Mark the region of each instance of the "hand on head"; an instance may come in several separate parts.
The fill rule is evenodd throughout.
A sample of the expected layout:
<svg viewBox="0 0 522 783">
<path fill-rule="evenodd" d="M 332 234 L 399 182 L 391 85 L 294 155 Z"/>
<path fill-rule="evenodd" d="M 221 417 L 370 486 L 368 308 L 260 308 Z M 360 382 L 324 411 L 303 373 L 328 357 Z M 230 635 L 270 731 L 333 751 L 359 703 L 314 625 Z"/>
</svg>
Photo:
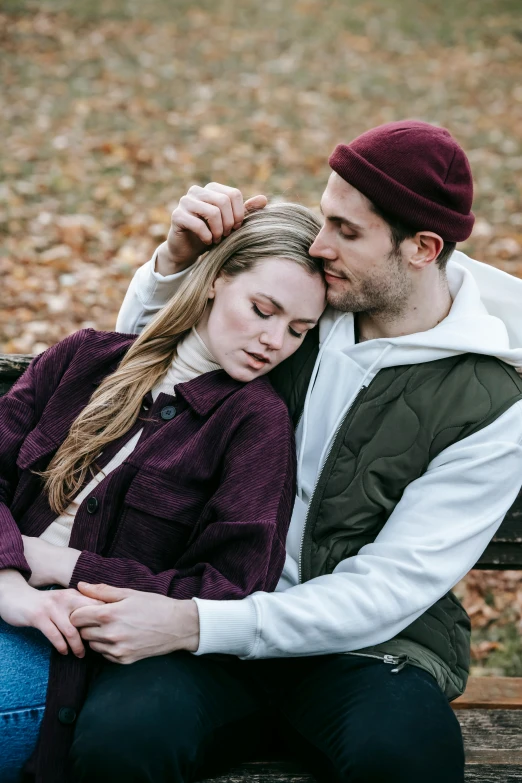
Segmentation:
<svg viewBox="0 0 522 783">
<path fill-rule="evenodd" d="M 158 252 L 157 271 L 165 275 L 180 271 L 195 262 L 199 256 L 234 230 L 240 227 L 247 213 L 265 207 L 268 201 L 265 195 L 256 195 L 244 201 L 241 190 L 217 183 L 210 183 L 204 187 L 192 186 L 182 198 L 171 216 L 171 225 L 167 239 Z"/>
</svg>

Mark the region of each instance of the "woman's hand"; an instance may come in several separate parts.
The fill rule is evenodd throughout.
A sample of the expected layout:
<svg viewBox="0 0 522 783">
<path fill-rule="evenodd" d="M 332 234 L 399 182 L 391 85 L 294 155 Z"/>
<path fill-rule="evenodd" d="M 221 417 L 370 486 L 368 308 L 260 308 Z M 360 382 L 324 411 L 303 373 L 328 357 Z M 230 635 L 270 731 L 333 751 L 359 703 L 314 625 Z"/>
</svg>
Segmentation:
<svg viewBox="0 0 522 783">
<path fill-rule="evenodd" d="M 204 187 L 192 186 L 173 212 L 171 218 L 171 225 L 167 239 L 158 250 L 156 271 L 165 276 L 182 271 L 193 263 L 213 244 L 217 244 L 233 230 L 241 226 L 246 212 L 264 207 L 268 201 L 264 195 L 255 196 L 244 202 L 241 190 L 216 183 L 210 183 Z"/>
<path fill-rule="evenodd" d="M 85 654 L 85 649 L 79 633 L 70 620 L 70 614 L 81 607 L 97 605 L 101 602 L 82 595 L 73 589 L 46 591 L 39 591 L 30 586 L 17 571 L 10 570 L 0 572 L 0 617 L 7 623 L 16 627 L 31 627 L 39 629 L 61 654 L 66 655 L 69 647 L 77 657 L 82 658 Z"/>
<path fill-rule="evenodd" d="M 62 547 L 51 544 L 40 538 L 23 536 L 24 554 L 32 571 L 29 583 L 32 587 L 40 587 L 58 584 L 64 587 L 68 587 L 77 561 L 80 555 L 80 551 L 67 547 Z"/>
</svg>

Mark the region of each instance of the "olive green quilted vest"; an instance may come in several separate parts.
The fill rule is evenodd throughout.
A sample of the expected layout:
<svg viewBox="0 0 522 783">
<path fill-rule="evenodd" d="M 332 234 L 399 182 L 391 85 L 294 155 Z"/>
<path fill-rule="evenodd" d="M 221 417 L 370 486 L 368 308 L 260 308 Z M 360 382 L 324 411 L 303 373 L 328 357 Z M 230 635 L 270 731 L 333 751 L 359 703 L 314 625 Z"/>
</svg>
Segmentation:
<svg viewBox="0 0 522 783">
<path fill-rule="evenodd" d="M 303 542 L 301 564 L 302 582 L 331 572 L 341 560 L 356 555 L 361 547 L 374 541 L 399 501 L 406 487 L 425 472 L 430 462 L 447 447 L 488 425 L 522 397 L 522 380 L 512 368 L 493 358 L 476 354 L 464 354 L 431 362 L 381 369 L 367 388 L 362 389 L 338 430 L 310 503 Z M 470 631 L 469 618 L 457 598 L 450 592 L 392 640 L 356 653 L 377 656 L 399 668 L 406 661 L 431 672 L 450 700 L 464 691 L 469 669 Z M 308 383 L 317 355 L 317 332 L 314 328 L 297 353 L 271 373 L 272 383 L 287 403 L 295 423 L 301 412 Z"/>
</svg>

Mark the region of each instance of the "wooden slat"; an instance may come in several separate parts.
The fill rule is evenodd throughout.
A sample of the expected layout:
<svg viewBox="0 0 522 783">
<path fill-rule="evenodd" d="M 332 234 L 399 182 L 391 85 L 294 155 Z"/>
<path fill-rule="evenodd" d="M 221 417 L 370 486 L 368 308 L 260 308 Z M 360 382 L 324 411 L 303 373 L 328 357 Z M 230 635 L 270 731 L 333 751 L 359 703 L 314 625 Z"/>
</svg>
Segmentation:
<svg viewBox="0 0 522 783">
<path fill-rule="evenodd" d="M 516 767 L 522 768 L 522 751 L 518 750 L 505 750 L 507 749 L 487 750 L 474 749 L 466 752 L 466 766 L 483 765 L 493 766 L 498 765 Z"/>
<path fill-rule="evenodd" d="M 522 570 L 522 544 L 504 544 L 493 541 L 486 550 L 474 567 L 475 569 L 484 570 Z"/>
<path fill-rule="evenodd" d="M 247 763 L 231 770 L 225 774 L 206 779 L 200 783 L 315 783 L 316 779 L 295 762 L 281 761 L 263 761 Z"/>
<path fill-rule="evenodd" d="M 307 773 L 282 762 L 259 762 L 244 765 L 219 776 L 206 779 L 200 783 L 316 783 L 316 778 Z M 517 783 L 522 780 L 522 754 L 518 752 L 499 753 L 497 756 L 478 753 L 466 763 L 465 783 Z"/>
<path fill-rule="evenodd" d="M 522 783 L 522 767 L 514 767 L 502 765 L 494 766 L 479 764 L 475 766 L 466 767 L 465 779 L 466 783 Z"/>
<path fill-rule="evenodd" d="M 459 710 L 456 714 L 460 724 L 467 758 L 477 760 L 477 754 L 482 753 L 489 754 L 496 751 L 517 752 L 522 752 L 522 712 L 518 710 L 500 710 L 482 709 L 480 710 Z"/>
<path fill-rule="evenodd" d="M 0 354 L 0 377 L 3 380 L 7 378 L 17 378 L 26 368 L 32 359 L 33 357 L 29 355 L 20 355 L 12 354 L 4 355 Z"/>
<path fill-rule="evenodd" d="M 469 677 L 466 692 L 452 703 L 452 707 L 456 710 L 468 709 L 467 710 L 485 709 L 502 710 L 500 709 L 517 710 L 522 709 L 522 678 L 506 677 Z"/>
</svg>

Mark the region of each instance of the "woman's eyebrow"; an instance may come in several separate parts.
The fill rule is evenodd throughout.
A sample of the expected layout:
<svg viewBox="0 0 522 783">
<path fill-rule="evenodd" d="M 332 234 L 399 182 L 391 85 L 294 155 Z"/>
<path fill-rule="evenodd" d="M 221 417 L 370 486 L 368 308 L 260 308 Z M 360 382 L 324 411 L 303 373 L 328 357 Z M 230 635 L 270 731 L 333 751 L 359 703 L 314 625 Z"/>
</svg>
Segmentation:
<svg viewBox="0 0 522 783">
<path fill-rule="evenodd" d="M 269 300 L 282 314 L 285 314 L 286 312 L 282 304 L 280 303 L 271 296 L 262 292 L 257 292 L 256 295 L 264 298 Z M 312 324 L 314 325 L 318 322 L 314 319 L 300 318 L 296 318 L 292 320 L 302 323 Z"/>
</svg>

